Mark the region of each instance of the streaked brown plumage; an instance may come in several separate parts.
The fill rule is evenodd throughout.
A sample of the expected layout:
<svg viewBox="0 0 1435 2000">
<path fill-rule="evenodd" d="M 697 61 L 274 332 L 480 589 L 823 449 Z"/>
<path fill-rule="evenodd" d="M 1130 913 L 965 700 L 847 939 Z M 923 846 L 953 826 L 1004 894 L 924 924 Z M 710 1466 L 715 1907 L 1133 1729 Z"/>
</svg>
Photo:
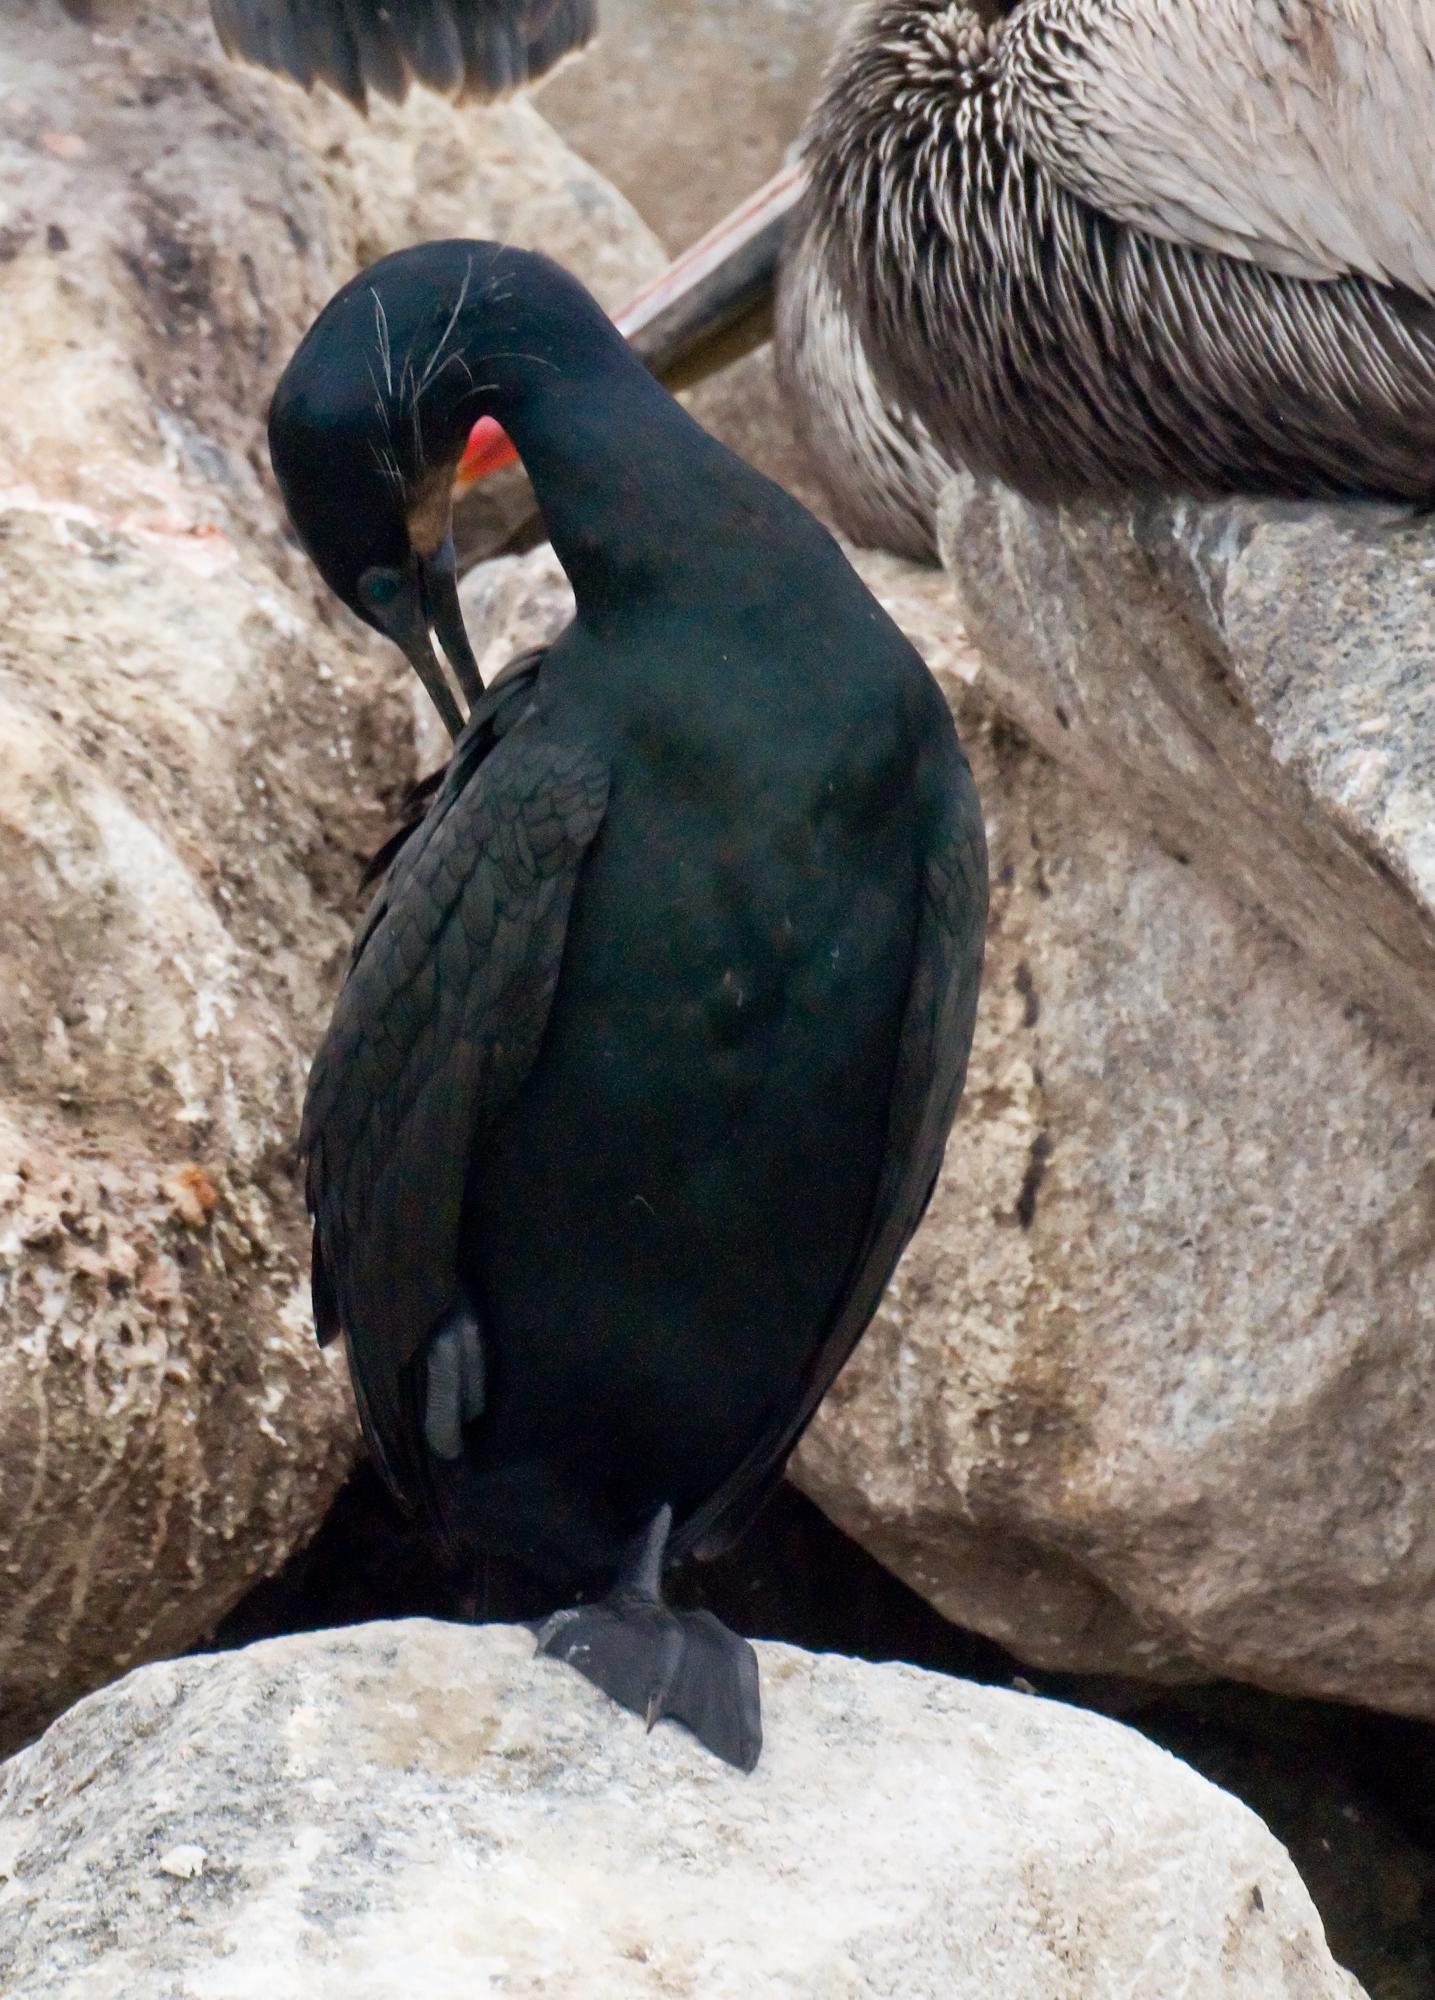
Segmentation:
<svg viewBox="0 0 1435 2000">
<path fill-rule="evenodd" d="M 795 430 L 831 500 L 837 522 L 854 542 L 922 559 L 934 553 L 933 525 L 938 497 L 953 472 L 918 416 L 881 388 L 868 361 L 857 323 L 839 291 L 836 260 L 839 246 L 833 220 L 816 211 L 809 195 L 790 221 L 777 294 L 773 330 L 778 369 L 788 394 L 786 406 Z"/>
<path fill-rule="evenodd" d="M 1435 489 L 1435 0 L 984 0 L 877 0 L 857 14 L 831 66 L 804 140 L 810 182 L 794 221 L 778 322 L 780 365 L 799 398 L 844 527 L 889 543 L 931 541 L 930 494 L 945 461 L 994 474 L 1035 499 L 1136 491 L 1382 496 L 1425 502 Z"/>
</svg>

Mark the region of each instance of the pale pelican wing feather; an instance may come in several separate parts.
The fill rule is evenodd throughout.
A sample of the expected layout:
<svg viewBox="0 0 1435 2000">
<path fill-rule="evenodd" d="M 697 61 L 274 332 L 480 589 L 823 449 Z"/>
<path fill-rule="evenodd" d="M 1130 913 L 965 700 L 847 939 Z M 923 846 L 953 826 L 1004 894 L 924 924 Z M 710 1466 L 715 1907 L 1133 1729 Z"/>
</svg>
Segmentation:
<svg viewBox="0 0 1435 2000">
<path fill-rule="evenodd" d="M 1102 0 L 1027 0 L 999 36 L 999 87 L 1014 139 L 1060 185 L 1114 220 L 1189 247 L 1239 257 L 1285 275 L 1320 280 L 1356 275 L 1435 298 L 1435 0 Z"/>
</svg>

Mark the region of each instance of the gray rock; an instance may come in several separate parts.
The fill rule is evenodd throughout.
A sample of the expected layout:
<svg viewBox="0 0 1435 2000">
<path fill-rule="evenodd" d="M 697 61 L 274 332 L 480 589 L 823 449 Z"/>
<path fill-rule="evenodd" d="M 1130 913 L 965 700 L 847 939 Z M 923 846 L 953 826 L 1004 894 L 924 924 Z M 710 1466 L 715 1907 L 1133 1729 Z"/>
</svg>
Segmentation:
<svg viewBox="0 0 1435 2000">
<path fill-rule="evenodd" d="M 778 168 L 815 95 L 823 63 L 849 10 L 848 0 L 692 0 L 603 0 L 600 38 L 543 83 L 536 100 L 559 133 L 634 202 L 674 254 L 691 242 Z"/>
<path fill-rule="evenodd" d="M 829 1396 L 795 1463 L 795 1477 L 832 1517 L 945 1613 L 1045 1667 L 1184 1677 L 1206 1672 L 1435 1717 L 1435 1403 L 1424 1358 L 1435 1338 L 1434 1065 L 1330 996 L 1290 942 L 1132 829 L 956 683 L 991 843 L 993 899 L 983 999 L 968 1086 L 935 1197 L 873 1327 Z"/>
<path fill-rule="evenodd" d="M 616 311 L 667 261 L 657 236 L 628 199 L 566 144 L 530 103 L 521 99 L 462 111 L 419 89 L 399 108 L 377 101 L 363 119 L 325 90 L 307 99 L 283 84 L 271 84 L 355 234 L 351 262 L 356 268 L 414 239 L 459 236 L 493 240 L 544 251 L 578 275 L 608 312 Z"/>
<path fill-rule="evenodd" d="M 717 1764 L 669 1724 L 649 1734 L 565 1667 L 536 1657 L 527 1632 L 411 1621 L 272 1641 L 232 1654 L 149 1667 L 82 1704 L 0 1773 L 0 1984 L 11 2000 L 69 2000 L 124 1993 L 165 2000 L 382 2000 L 405 1991 L 451 2000 L 498 1992 L 635 2000 L 648 1995 L 903 1996 L 929 2000 L 1359 2000 L 1361 1988 L 1332 1962 L 1315 1912 L 1285 1853 L 1249 1810 L 1129 1730 L 1076 1709 L 922 1673 L 763 1645 L 767 1749 L 750 1779 Z"/>
<path fill-rule="evenodd" d="M 964 475 L 949 490 L 940 513 L 943 556 L 960 587 L 969 633 L 984 655 L 994 700 L 1057 759 L 1158 840 L 1270 917 L 1343 992 L 1429 1046 L 1435 1003 L 1435 529 L 1396 509 L 1241 502 L 1202 506 L 1180 502 L 1115 511 L 1042 509 Z"/>
<path fill-rule="evenodd" d="M 467 227 L 550 245 L 612 299 L 658 251 L 637 217 L 525 107 L 460 112 L 422 97 L 372 122 L 232 67 L 192 11 L 151 6 L 120 35 L 91 35 L 50 4 L 8 22 L 1 55 L 0 232 L 6 303 L 0 334 L 0 821 L 6 891 L 0 918 L 0 1747 L 14 1747 L 78 1694 L 130 1664 L 189 1644 L 318 1524 L 352 1457 L 355 1427 L 341 1360 L 314 1347 L 307 1298 L 307 1232 L 292 1154 L 305 1073 L 348 946 L 358 864 L 413 769 L 404 663 L 335 612 L 285 539 L 262 472 L 264 410 L 278 370 L 315 310 L 362 259 L 435 229 Z"/>
</svg>

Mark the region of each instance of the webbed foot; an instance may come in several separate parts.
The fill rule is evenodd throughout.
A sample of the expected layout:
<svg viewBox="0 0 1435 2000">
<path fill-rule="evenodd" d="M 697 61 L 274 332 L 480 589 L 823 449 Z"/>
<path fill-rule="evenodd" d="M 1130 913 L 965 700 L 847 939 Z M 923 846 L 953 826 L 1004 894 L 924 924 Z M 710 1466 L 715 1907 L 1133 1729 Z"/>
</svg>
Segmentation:
<svg viewBox="0 0 1435 2000">
<path fill-rule="evenodd" d="M 758 1662 L 753 1648 L 707 1611 L 675 1612 L 663 1602 L 660 1585 L 663 1554 L 671 1524 L 671 1509 L 665 1505 L 636 1546 L 631 1561 L 606 1601 L 556 1612 L 536 1628 L 539 1651 L 567 1662 L 626 1709 L 644 1718 L 648 1729 L 665 1716 L 682 1723 L 717 1757 L 748 1773 L 756 1766 L 762 1745 Z"/>
</svg>

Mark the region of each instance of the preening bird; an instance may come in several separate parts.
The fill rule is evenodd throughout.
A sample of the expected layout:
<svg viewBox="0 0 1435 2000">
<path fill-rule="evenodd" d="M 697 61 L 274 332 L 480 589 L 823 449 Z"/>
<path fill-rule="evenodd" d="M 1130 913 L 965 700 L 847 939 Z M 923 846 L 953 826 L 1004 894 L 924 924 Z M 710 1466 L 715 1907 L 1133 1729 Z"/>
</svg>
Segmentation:
<svg viewBox="0 0 1435 2000">
<path fill-rule="evenodd" d="M 451 97 L 494 97 L 542 76 L 563 55 L 587 42 L 595 28 L 594 0 L 210 0 L 214 24 L 228 54 L 290 77 L 306 88 L 323 81 L 362 110 L 370 92 L 399 101 L 415 81 Z M 71 14 L 86 21 L 105 20 L 130 6 L 133 0 L 61 0 Z"/>
<path fill-rule="evenodd" d="M 454 240 L 392 255 L 349 283 L 323 311 L 283 374 L 270 412 L 270 454 L 296 531 L 325 580 L 354 612 L 405 648 L 458 735 L 425 819 L 396 852 L 365 920 L 310 1083 L 303 1128 L 320 1338 L 344 1333 L 363 1429 L 388 1483 L 467 1565 L 489 1552 L 521 1561 L 573 1602 L 541 1625 L 539 1643 L 649 1720 L 673 1714 L 727 1761 L 750 1769 L 761 1743 L 756 1656 L 708 1613 L 674 1613 L 661 1594 L 665 1567 L 726 1546 L 760 1504 L 865 1325 L 929 1198 L 963 1082 L 975 1011 L 987 890 L 981 812 L 947 708 L 929 672 L 810 514 L 702 431 L 660 387 L 579 284 L 544 257 Z M 456 602 L 449 511 L 454 472 L 477 416 L 496 420 L 521 452 L 577 605 L 567 630 L 481 691 Z M 462 721 L 428 632 L 440 640 L 469 708 Z"/>
<path fill-rule="evenodd" d="M 1435 0 L 877 0 L 858 9 L 834 55 L 802 142 L 803 172 L 778 177 L 792 205 L 777 301 L 776 352 L 796 421 L 830 490 L 835 517 L 856 539 L 915 552 L 932 548 L 935 498 L 954 465 L 992 474 L 1038 501 L 1137 492 L 1381 497 L 1426 505 L 1435 499 Z M 732 248 L 750 284 L 749 203 L 703 247 L 704 296 L 720 305 L 725 249 Z M 687 259 L 665 281 L 671 307 L 679 306 Z"/>
</svg>

